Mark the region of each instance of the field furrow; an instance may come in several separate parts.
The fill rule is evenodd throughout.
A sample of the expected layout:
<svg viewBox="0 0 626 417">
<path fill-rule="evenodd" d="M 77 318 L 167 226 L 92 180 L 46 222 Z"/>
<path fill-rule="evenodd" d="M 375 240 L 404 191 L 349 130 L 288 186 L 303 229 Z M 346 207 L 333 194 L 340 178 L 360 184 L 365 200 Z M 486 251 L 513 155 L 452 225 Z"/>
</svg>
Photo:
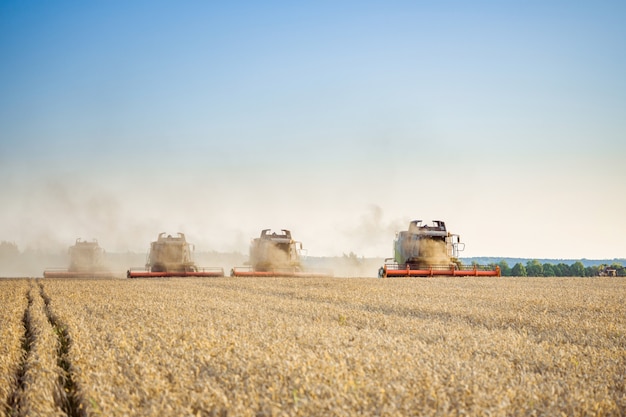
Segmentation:
<svg viewBox="0 0 626 417">
<path fill-rule="evenodd" d="M 22 340 L 25 336 L 24 317 L 28 307 L 28 284 L 26 280 L 11 280 L 1 279 L 0 284 L 0 341 L 0 387 L 0 415 L 9 415 L 18 387 L 23 370 L 22 364 L 26 355 Z"/>
<path fill-rule="evenodd" d="M 15 371 L 11 394 L 9 395 L 5 409 L 8 416 L 31 416 L 35 415 L 48 416 L 64 416 L 68 415 L 61 408 L 59 399 L 64 394 L 59 384 L 60 373 L 57 364 L 57 351 L 59 343 L 55 330 L 51 325 L 46 314 L 45 303 L 34 281 L 29 280 L 25 296 L 27 302 L 22 316 L 21 347 L 20 359 Z"/>
</svg>

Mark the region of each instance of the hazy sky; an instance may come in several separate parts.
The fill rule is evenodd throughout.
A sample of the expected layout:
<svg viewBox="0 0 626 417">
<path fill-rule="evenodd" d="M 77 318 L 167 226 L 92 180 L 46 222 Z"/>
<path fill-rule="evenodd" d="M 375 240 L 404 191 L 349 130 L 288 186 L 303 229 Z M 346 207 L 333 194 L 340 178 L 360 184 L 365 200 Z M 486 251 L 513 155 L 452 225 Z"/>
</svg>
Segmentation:
<svg viewBox="0 0 626 417">
<path fill-rule="evenodd" d="M 97 238 L 107 251 L 144 251 L 159 232 L 185 232 L 198 250 L 247 251 L 249 240 L 265 228 L 289 228 L 311 256 L 338 255 L 352 251 L 363 256 L 390 256 L 395 231 L 406 228 L 409 219 L 442 220 L 467 244 L 463 256 L 496 256 L 542 258 L 626 258 L 626 4 L 622 1 L 330 2 L 227 2 L 93 1 L 4 1 L 0 2 L 0 240 L 16 242 L 21 249 L 67 247 L 77 238 Z"/>
</svg>

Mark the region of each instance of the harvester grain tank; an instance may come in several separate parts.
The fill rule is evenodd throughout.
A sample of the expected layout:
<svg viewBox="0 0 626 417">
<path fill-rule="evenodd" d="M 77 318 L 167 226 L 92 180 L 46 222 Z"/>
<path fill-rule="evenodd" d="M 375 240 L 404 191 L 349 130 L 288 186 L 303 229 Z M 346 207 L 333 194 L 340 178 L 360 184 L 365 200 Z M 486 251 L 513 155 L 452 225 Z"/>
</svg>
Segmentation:
<svg viewBox="0 0 626 417">
<path fill-rule="evenodd" d="M 443 276 L 500 276 L 500 270 L 498 266 L 494 268 L 479 265 L 463 266 L 458 259 L 458 253 L 465 247 L 460 241 L 460 236 L 447 231 L 445 223 L 439 220 L 432 221 L 430 225 L 419 220 L 412 220 L 409 225 L 408 230 L 398 232 L 394 241 L 394 258 L 385 259 L 385 263 L 379 270 L 379 277 L 383 278 L 390 277 L 420 277 Z"/>
<path fill-rule="evenodd" d="M 218 267 L 202 268 L 197 267 L 192 259 L 193 246 L 188 243 L 183 233 L 178 233 L 177 236 L 166 235 L 165 233 L 160 233 L 156 241 L 151 242 L 150 249 L 146 263 L 145 269 L 138 270 L 132 268 L 127 271 L 127 278 L 134 278 L 169 277 L 219 277 L 224 276 L 223 269 Z"/>
<path fill-rule="evenodd" d="M 320 271 L 306 270 L 303 268 L 301 260 L 303 251 L 301 242 L 293 240 L 290 230 L 282 229 L 280 233 L 273 232 L 271 229 L 264 229 L 259 237 L 252 240 L 250 246 L 250 252 L 249 266 L 243 267 L 234 267 L 231 271 L 231 276 L 240 277 L 320 277 L 333 276 L 329 271 Z"/>
<path fill-rule="evenodd" d="M 65 269 L 59 268 L 45 270 L 43 274 L 44 278 L 108 278 L 114 275 L 105 265 L 105 251 L 99 245 L 97 240 L 88 241 L 84 241 L 77 237 L 74 245 L 69 247 L 68 251 L 70 260 L 69 268 Z"/>
</svg>

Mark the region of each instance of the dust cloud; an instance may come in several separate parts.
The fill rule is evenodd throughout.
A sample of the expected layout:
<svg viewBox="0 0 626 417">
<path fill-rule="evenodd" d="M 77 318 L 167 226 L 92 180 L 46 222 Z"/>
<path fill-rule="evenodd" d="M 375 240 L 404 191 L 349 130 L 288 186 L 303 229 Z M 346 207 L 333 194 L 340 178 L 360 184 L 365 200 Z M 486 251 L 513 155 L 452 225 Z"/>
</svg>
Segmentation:
<svg viewBox="0 0 626 417">
<path fill-rule="evenodd" d="M 367 211 L 359 217 L 358 223 L 349 227 L 345 227 L 340 230 L 346 241 L 353 243 L 353 247 L 348 250 L 370 257 L 393 257 L 393 242 L 396 232 L 406 229 L 409 222 L 409 218 L 395 218 L 390 220 L 386 220 L 383 210 L 379 205 L 369 205 Z"/>
<path fill-rule="evenodd" d="M 311 257 L 304 259 L 302 263 L 304 270 L 331 272 L 336 277 L 377 277 L 378 270 L 384 263 L 384 258 L 372 258 L 360 257 L 353 253 L 345 254 L 340 257 Z"/>
<path fill-rule="evenodd" d="M 95 239 L 106 252 L 105 259 L 108 268 L 122 276 L 128 268 L 144 267 L 150 243 L 161 233 L 186 233 L 188 242 L 195 246 L 194 258 L 198 266 L 221 266 L 227 271 L 248 261 L 250 241 L 263 229 L 273 225 L 294 231 L 294 238 L 301 241 L 310 256 L 303 260 L 304 266 L 332 269 L 337 276 L 374 276 L 382 256 L 391 256 L 391 247 L 394 235 L 408 220 L 386 220 L 381 206 L 363 204 L 362 200 L 345 202 L 334 197 L 329 199 L 324 187 L 292 183 L 269 186 L 263 190 L 243 172 L 226 181 L 221 178 L 210 180 L 203 176 L 146 176 L 134 177 L 126 172 L 112 173 L 103 177 L 87 172 L 71 172 L 22 176 L 18 172 L 1 185 L 1 194 L 7 196 L 0 205 L 0 241 L 10 242 L 18 248 L 17 254 L 0 257 L 0 276 L 40 276 L 47 268 L 69 268 L 68 250 L 78 238 L 91 241 Z"/>
<path fill-rule="evenodd" d="M 251 259 L 250 260 L 251 266 L 259 270 L 270 270 L 274 268 L 284 268 L 292 266 L 291 264 L 296 261 L 295 256 L 289 253 L 290 248 L 282 248 L 269 242 L 258 242 L 260 246 L 255 249 L 250 255 Z M 295 257 L 292 260 L 291 256 Z"/>
<path fill-rule="evenodd" d="M 420 239 L 417 243 L 419 247 L 420 262 L 427 266 L 448 265 L 450 264 L 450 259 L 447 254 L 447 247 L 445 242 L 443 241 L 431 239 Z"/>
</svg>

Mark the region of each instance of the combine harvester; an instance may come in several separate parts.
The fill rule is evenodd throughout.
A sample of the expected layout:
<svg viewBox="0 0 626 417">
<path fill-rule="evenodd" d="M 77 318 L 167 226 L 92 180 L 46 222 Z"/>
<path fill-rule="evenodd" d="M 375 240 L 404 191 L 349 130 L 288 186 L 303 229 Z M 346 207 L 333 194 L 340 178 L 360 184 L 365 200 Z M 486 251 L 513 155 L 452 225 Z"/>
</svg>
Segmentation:
<svg viewBox="0 0 626 417">
<path fill-rule="evenodd" d="M 96 239 L 90 242 L 81 240 L 79 237 L 73 246 L 69 247 L 70 264 L 68 269 L 56 268 L 44 270 L 43 274 L 44 278 L 110 278 L 114 276 L 113 272 L 106 268 L 104 262 L 105 252 L 99 245 Z"/>
<path fill-rule="evenodd" d="M 145 268 L 138 269 L 132 268 L 127 271 L 127 278 L 147 278 L 170 277 L 223 277 L 224 273 L 223 269 L 219 267 L 205 268 L 198 268 L 193 261 L 191 255 L 193 248 L 186 240 L 185 235 L 181 233 L 174 237 L 160 233 L 157 240 L 151 243 L 147 261 Z"/>
<path fill-rule="evenodd" d="M 415 220 L 410 222 L 408 230 L 398 232 L 394 241 L 394 258 L 388 258 L 380 269 L 378 274 L 379 278 L 396 277 L 421 277 L 444 276 L 500 276 L 500 270 L 499 266 L 490 267 L 475 265 L 463 266 L 458 259 L 458 252 L 465 247 L 460 242 L 459 235 L 448 233 L 444 221 L 434 220 L 431 225 L 423 224 L 421 220 Z"/>
<path fill-rule="evenodd" d="M 231 271 L 231 276 L 236 277 L 330 277 L 333 275 L 328 271 L 321 271 L 303 270 L 301 260 L 303 250 L 301 242 L 293 241 L 290 230 L 282 229 L 280 234 L 273 232 L 269 229 L 264 229 L 259 238 L 255 238 L 251 241 L 249 266 L 243 267 L 234 267 Z"/>
</svg>

